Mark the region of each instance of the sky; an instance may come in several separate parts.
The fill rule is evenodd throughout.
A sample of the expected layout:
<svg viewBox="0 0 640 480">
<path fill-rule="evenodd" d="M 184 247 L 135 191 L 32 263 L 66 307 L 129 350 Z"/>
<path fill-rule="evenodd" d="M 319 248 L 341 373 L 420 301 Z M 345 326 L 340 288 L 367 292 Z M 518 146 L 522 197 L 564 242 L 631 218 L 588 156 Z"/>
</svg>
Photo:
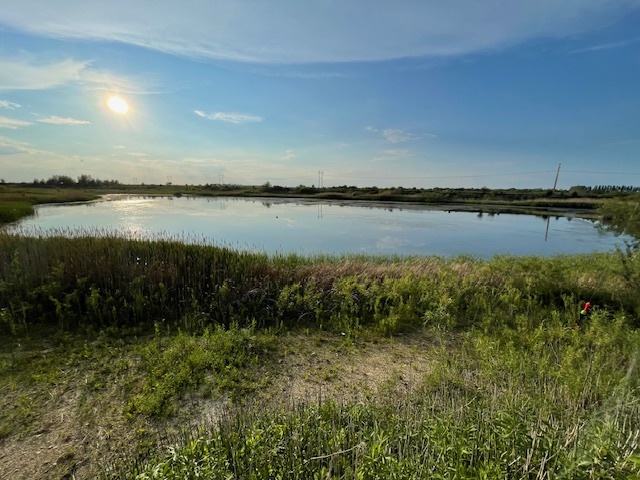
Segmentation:
<svg viewBox="0 0 640 480">
<path fill-rule="evenodd" d="M 579 185 L 640 185 L 640 0 L 307 0 L 19 0 L 0 0 L 0 178 L 11 183 L 62 175 L 115 179 L 123 183 L 172 184 L 312 185 L 320 186 L 552 188 L 559 165 L 558 189 Z M 108 107 L 113 96 L 126 102 L 127 113 Z"/>
</svg>

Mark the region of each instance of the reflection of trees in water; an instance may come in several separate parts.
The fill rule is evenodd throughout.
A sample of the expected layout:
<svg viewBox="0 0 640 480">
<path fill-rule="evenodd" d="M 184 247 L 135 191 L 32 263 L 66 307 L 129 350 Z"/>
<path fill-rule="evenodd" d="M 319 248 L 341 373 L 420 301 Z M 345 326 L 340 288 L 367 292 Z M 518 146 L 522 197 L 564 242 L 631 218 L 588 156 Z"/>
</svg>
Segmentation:
<svg viewBox="0 0 640 480">
<path fill-rule="evenodd" d="M 640 247 L 640 196 L 634 196 L 633 200 L 621 201 L 611 200 L 604 203 L 598 210 L 602 217 L 602 221 L 600 227 L 605 230 L 613 232 L 618 235 L 623 234 L 629 235 L 635 237 L 634 248 Z"/>
</svg>

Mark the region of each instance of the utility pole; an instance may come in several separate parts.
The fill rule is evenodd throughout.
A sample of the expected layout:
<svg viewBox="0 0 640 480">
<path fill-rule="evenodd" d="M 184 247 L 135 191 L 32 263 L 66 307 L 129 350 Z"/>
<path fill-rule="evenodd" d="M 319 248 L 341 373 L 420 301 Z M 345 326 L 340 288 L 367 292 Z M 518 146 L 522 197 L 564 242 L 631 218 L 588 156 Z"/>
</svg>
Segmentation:
<svg viewBox="0 0 640 480">
<path fill-rule="evenodd" d="M 561 163 L 559 163 L 557 170 L 552 192 L 555 192 L 556 190 L 559 174 L 561 166 Z M 550 221 L 550 214 L 547 218 L 545 236 L 545 243 L 548 239 Z"/>
<path fill-rule="evenodd" d="M 324 171 L 320 170 L 318 172 L 318 187 L 321 188 L 323 187 L 323 179 Z"/>
<path fill-rule="evenodd" d="M 561 163 L 559 163 L 557 170 L 556 176 L 555 179 L 553 189 L 553 193 L 554 191 L 555 193 L 558 180 L 560 170 L 561 166 Z"/>
</svg>

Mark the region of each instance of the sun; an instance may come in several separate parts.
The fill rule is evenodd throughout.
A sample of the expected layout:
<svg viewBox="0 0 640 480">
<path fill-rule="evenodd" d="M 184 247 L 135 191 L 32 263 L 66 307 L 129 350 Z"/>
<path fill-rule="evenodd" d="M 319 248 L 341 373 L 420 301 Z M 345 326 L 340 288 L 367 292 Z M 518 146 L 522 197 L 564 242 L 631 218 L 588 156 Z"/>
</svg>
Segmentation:
<svg viewBox="0 0 640 480">
<path fill-rule="evenodd" d="M 113 111 L 120 114 L 126 114 L 129 109 L 127 102 L 118 96 L 111 96 L 107 102 L 107 106 Z"/>
</svg>

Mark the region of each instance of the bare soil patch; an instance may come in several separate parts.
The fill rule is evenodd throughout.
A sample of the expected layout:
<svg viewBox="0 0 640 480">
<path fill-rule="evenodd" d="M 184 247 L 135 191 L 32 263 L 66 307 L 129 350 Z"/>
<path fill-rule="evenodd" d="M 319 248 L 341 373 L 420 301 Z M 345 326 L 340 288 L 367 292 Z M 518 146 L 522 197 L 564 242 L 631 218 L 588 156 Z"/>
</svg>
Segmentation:
<svg viewBox="0 0 640 480">
<path fill-rule="evenodd" d="M 31 417 L 19 431 L 14 430 L 0 441 L 0 479 L 95 479 L 101 467 L 113 460 L 140 450 L 141 445 L 153 448 L 181 429 L 215 421 L 230 402 L 227 397 L 204 397 L 198 392 L 189 392 L 177 414 L 167 420 L 153 421 L 145 418 L 127 419 L 124 414 L 126 394 L 122 391 L 132 380 L 122 376 L 115 379 L 111 373 L 105 376 L 103 384 L 91 389 L 91 382 L 96 382 L 95 367 L 90 364 L 69 371 L 53 385 L 46 383 L 31 385 L 29 391 L 17 385 L 3 387 L 0 408 L 15 408 L 28 395 L 33 401 Z M 304 333 L 282 334 L 277 350 L 268 362 L 256 368 L 265 386 L 245 400 L 265 408 L 278 408 L 330 398 L 341 401 L 356 401 L 384 394 L 402 395 L 414 388 L 430 370 L 434 359 L 434 340 L 425 334 L 417 333 L 384 339 L 348 341 L 343 335 L 322 332 Z M 131 363 L 134 359 L 119 359 Z"/>
</svg>

